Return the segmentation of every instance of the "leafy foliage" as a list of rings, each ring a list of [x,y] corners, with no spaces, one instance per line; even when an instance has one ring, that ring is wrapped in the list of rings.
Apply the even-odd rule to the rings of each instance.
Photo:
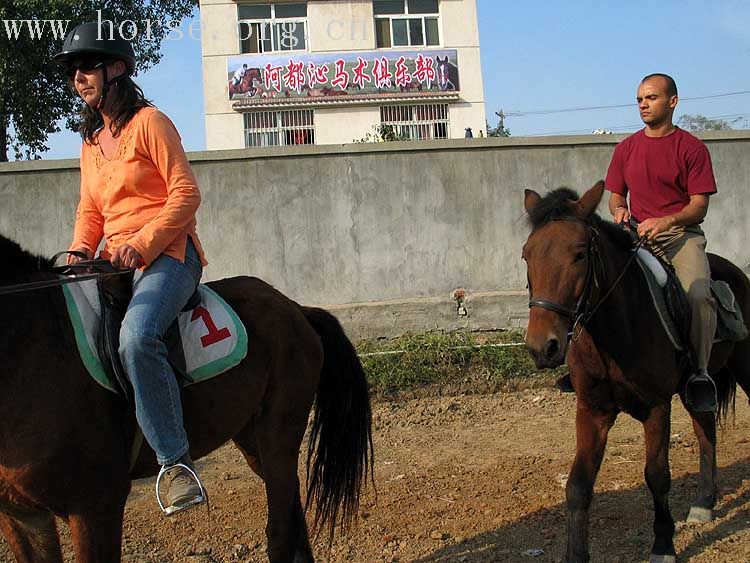
[[[729,130],[733,129],[732,124],[737,123],[739,119],[732,120],[732,122],[718,119],[711,119],[699,114],[684,114],[679,119],[677,123],[685,129],[692,131],[708,131]]]
[[[394,126],[382,123],[373,125],[372,128],[373,132],[368,132],[363,138],[354,140],[354,143],[390,142],[393,141],[406,141],[411,140],[407,133],[404,131],[399,132]]]
[[[511,137],[511,131],[505,127],[499,121],[497,127],[491,127],[488,121],[486,121],[487,137]]]
[[[84,0],[1,0],[0,5],[0,122],[0,161],[7,161],[9,148],[16,159],[40,158],[39,154],[49,149],[46,143],[49,134],[60,131],[57,121],[66,118],[66,127],[77,131],[76,115],[81,103],[52,59],[53,55],[60,50],[65,35],[55,37],[47,20],[61,20],[66,31],[85,21],[97,21],[99,9],[103,20],[108,20],[117,25],[129,20],[135,23],[138,32],[133,41],[137,59],[137,71],[143,71],[159,63],[161,42],[178,26],[180,21],[192,13],[197,0],[126,0],[119,2]],[[18,35],[12,32],[11,20],[38,20],[18,23]],[[122,28],[127,35],[135,31],[126,23]],[[33,37],[29,30],[39,28],[43,31]],[[150,23],[150,33],[146,32],[145,19]]]

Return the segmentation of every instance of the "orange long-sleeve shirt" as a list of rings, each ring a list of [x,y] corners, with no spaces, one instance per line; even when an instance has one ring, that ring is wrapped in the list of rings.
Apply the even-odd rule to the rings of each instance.
[[[116,248],[127,243],[138,251],[147,268],[162,252],[184,262],[187,235],[192,238],[203,264],[207,263],[196,233],[196,214],[201,198],[197,183],[183,149],[178,132],[168,117],[155,108],[147,107],[140,110],[121,131],[116,153],[110,161],[105,158],[99,144],[83,143],[80,161],[81,176],[80,199],[77,211],[72,249],[84,247],[95,253],[102,238],[106,238],[103,257],[109,257]]]

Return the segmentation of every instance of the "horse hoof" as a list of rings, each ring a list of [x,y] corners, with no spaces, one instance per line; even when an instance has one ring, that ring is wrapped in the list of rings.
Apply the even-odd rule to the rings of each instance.
[[[694,506],[692,506],[689,512],[687,519],[687,523],[707,523],[713,521],[713,513],[712,509]]]
[[[650,563],[676,563],[676,555],[656,555],[652,554],[650,558]]]

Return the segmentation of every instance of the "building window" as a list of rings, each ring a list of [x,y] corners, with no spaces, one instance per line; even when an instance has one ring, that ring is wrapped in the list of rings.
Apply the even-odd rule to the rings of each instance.
[[[271,52],[303,50],[307,50],[307,5],[304,1],[299,3],[259,4],[238,4],[239,33],[241,52],[255,54]]]
[[[448,104],[419,104],[417,105],[404,105],[384,106],[380,108],[381,124],[390,127],[398,140],[415,140],[446,139],[450,137],[449,122],[449,113]]]
[[[244,113],[245,141],[245,147],[289,146],[294,145],[310,145],[315,144],[314,110],[255,111]]]
[[[384,48],[414,46],[435,46],[440,45],[438,0],[373,0],[377,44],[377,48]]]

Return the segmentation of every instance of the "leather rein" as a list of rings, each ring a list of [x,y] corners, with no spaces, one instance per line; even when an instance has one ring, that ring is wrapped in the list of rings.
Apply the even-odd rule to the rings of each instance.
[[[88,280],[128,274],[133,269],[115,269],[108,260],[98,259],[96,260],[84,260],[78,263],[52,267],[49,272],[63,276],[59,278],[4,286],[0,286],[0,296],[26,292],[53,287],[57,287],[72,283],[76,283]],[[86,258],[85,254],[75,251],[64,251],[54,255],[51,260],[52,265],[62,256],[70,254],[79,257]]]
[[[550,300],[533,298],[530,281],[529,286],[530,295],[529,308],[537,307],[549,310],[570,319],[569,329],[567,335],[568,341],[576,341],[583,329],[621,281],[634,259],[637,251],[645,243],[646,237],[640,237],[632,250],[627,262],[613,284],[605,294],[597,300],[596,304],[591,304],[593,289],[601,287],[603,272],[603,263],[599,248],[599,232],[592,224],[578,218],[565,216],[553,219],[548,222],[561,221],[568,221],[582,224],[588,233],[587,254],[588,265],[583,290],[577,301],[574,309],[565,306]]]

